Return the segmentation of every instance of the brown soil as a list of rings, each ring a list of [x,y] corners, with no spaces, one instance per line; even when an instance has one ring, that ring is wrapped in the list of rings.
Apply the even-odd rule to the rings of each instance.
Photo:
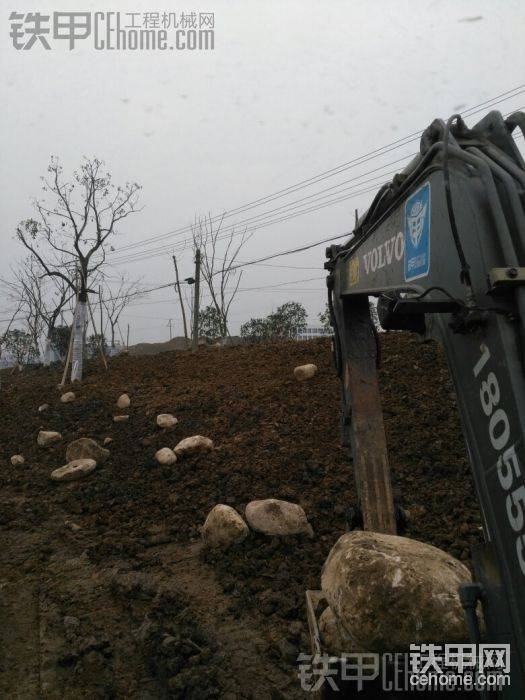
[[[346,529],[345,508],[356,501],[351,466],[339,438],[339,386],[331,362],[329,343],[322,340],[251,347],[201,348],[196,356],[183,352],[112,359],[108,373],[92,363],[72,405],[59,403],[59,369],[29,369],[20,374],[0,373],[0,477],[0,697],[17,698],[266,698],[302,698],[293,663],[299,651],[309,651],[303,591],[319,587],[320,569],[331,546]],[[410,536],[437,545],[468,562],[470,545],[480,538],[479,518],[451,385],[440,349],[395,332],[383,338],[382,392],[393,479],[400,502],[411,514]],[[199,527],[215,503],[228,503],[243,513],[247,501],[270,496],[302,504],[315,531],[315,537],[271,538],[253,533],[242,544],[221,555],[200,551]],[[110,458],[85,480],[68,484],[50,482],[49,472],[64,464],[66,443],[81,436],[113,438]],[[182,460],[172,467],[160,467],[153,458],[155,451],[194,433],[210,436],[218,448],[211,454]],[[126,390],[133,399],[128,423],[113,424],[116,397]],[[298,383],[293,376],[294,366],[314,361],[320,369],[313,381]],[[61,431],[63,442],[41,449],[35,437],[41,428]],[[156,428],[155,416],[163,411],[176,414],[180,423],[168,431]],[[26,465],[11,468],[10,455],[24,453]],[[51,406],[42,414],[36,409],[44,402]]]

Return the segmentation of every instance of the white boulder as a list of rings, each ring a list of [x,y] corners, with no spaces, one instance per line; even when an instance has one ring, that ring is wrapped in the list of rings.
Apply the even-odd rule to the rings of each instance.
[[[313,530],[307,519],[305,512],[299,505],[278,499],[253,500],[246,506],[245,515],[249,526],[253,529],[268,535],[289,535],[304,534],[313,535]]]
[[[68,481],[80,479],[86,476],[93,471],[94,471],[97,465],[94,459],[80,459],[74,460],[62,467],[55,470],[51,473],[51,479],[57,481]]]
[[[174,425],[178,423],[178,419],[171,414],[159,414],[156,419],[157,426],[161,428],[170,428],[174,426]]]
[[[60,400],[62,403],[69,403],[75,401],[76,397],[75,393],[71,391],[70,391],[61,395]]]
[[[158,450],[155,454],[155,459],[162,465],[172,465],[177,461],[177,457],[174,452],[169,448],[165,447]]]
[[[42,430],[38,432],[37,443],[40,446],[46,446],[52,444],[61,440],[62,436],[59,432],[55,431],[44,431]]]
[[[307,365],[297,366],[294,370],[294,374],[295,378],[299,381],[303,381],[311,379],[317,372],[317,366],[314,364],[305,364]]]
[[[352,638],[352,650],[374,652],[407,650],[411,644],[467,641],[468,635],[464,613],[458,595],[459,584],[471,581],[470,572],[461,562],[439,549],[409,538],[363,531],[355,531],[341,536],[329,554],[322,571],[322,589],[339,625]]]
[[[114,423],[125,422],[129,420],[129,415],[115,415],[113,418]]]
[[[206,545],[213,548],[218,548],[225,549],[244,540],[247,536],[249,532],[248,527],[237,511],[228,505],[218,504],[209,513],[201,530],[203,539]]]
[[[24,464],[25,463],[25,459],[23,455],[19,454],[15,455],[13,455],[10,459],[12,465],[15,466],[19,466]]]
[[[214,444],[212,440],[203,436],[197,435],[195,436],[189,437],[182,440],[174,447],[174,451],[177,457],[210,452],[214,449]]]
[[[117,408],[121,410],[127,409],[131,405],[131,401],[129,395],[126,393],[124,393],[118,397],[116,404]]]

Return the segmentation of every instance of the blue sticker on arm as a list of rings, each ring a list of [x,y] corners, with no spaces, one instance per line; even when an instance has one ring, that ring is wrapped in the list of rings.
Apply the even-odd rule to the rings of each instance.
[[[428,181],[405,202],[405,254],[404,267],[405,281],[410,281],[428,275],[430,262],[430,184]]]

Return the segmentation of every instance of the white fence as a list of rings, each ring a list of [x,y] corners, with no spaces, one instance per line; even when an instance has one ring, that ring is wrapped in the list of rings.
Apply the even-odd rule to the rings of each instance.
[[[333,330],[318,326],[309,326],[304,329],[296,331],[295,340],[308,340],[323,337],[328,337],[333,335]]]

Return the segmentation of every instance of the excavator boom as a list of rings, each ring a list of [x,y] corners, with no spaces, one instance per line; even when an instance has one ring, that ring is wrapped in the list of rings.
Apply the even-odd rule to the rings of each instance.
[[[380,190],[368,212],[359,220],[349,242],[327,249],[329,302],[335,334],[335,360],[342,384],[343,404],[342,419],[344,440],[352,447],[355,472],[365,528],[395,533],[395,517],[377,383],[376,344],[367,298],[376,296],[379,319],[384,330],[407,330],[419,333],[422,339],[435,339],[444,346],[455,388],[475,485],[484,528],[485,545],[473,553],[475,576],[486,624],[486,639],[492,643],[511,643],[511,688],[504,690],[504,698],[525,698],[525,197],[525,165],[514,137],[523,135],[525,115],[517,112],[505,120],[499,112],[492,112],[470,129],[458,115],[433,122],[422,135],[420,153],[406,169]]]

